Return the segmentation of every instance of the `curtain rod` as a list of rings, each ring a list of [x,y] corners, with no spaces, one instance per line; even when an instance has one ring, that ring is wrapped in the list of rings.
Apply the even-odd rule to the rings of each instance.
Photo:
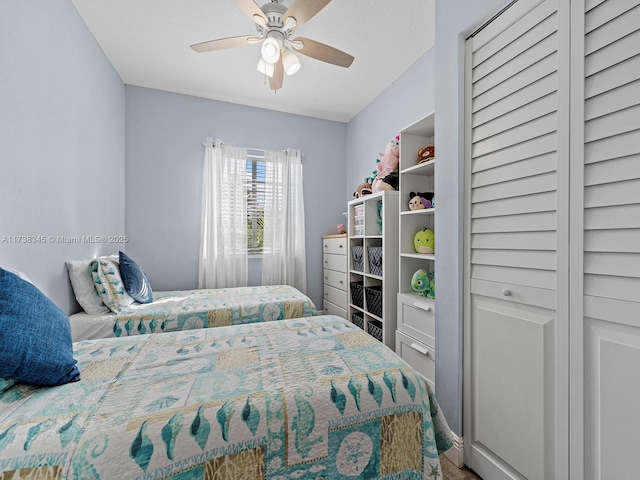
[[[248,150],[253,150],[263,152],[267,151],[266,150],[262,148],[246,147],[242,147],[245,148]],[[206,144],[207,143],[203,142],[202,146],[206,146]],[[213,145],[214,149],[215,147],[215,142]]]
[[[267,150],[262,148],[248,147],[242,147],[248,150],[260,151],[259,152],[265,153]],[[300,157],[303,158],[304,158],[304,152],[300,151]],[[285,152],[289,149],[283,149],[279,151],[281,151]],[[206,146],[206,142],[203,142],[202,146]],[[213,146],[215,149],[215,143],[214,141]]]

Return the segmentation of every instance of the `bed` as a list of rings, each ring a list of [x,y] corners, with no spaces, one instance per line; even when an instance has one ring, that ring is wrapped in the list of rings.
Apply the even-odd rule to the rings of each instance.
[[[70,316],[73,341],[92,339],[178,331],[303,317],[317,315],[317,310],[310,298],[292,286],[280,285],[154,292],[143,271],[131,257],[120,251],[118,255],[105,256],[94,259],[67,261],[67,267],[74,294],[84,312]]]
[[[232,288],[153,292],[153,302],[144,304],[133,303],[115,313],[111,312],[94,314],[83,312],[70,316],[73,341],[111,337],[117,337],[153,333],[157,333],[269,321],[317,315],[317,310],[311,299],[293,287],[285,285],[270,286],[240,287]]]
[[[442,478],[438,454],[452,446],[448,426],[426,381],[389,349],[352,324],[336,316],[317,316],[272,322],[244,324],[171,333],[84,341],[72,344],[82,380],[57,387],[34,387],[17,384],[0,394],[0,470],[11,478],[77,478],[278,479],[333,479],[350,477],[401,479]]]

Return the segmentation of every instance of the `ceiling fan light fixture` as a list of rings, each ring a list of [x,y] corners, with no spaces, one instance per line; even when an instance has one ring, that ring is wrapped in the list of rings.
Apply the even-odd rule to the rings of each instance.
[[[270,36],[264,40],[261,51],[262,58],[268,63],[274,64],[279,60],[280,56],[280,51],[282,47],[282,42],[275,38]]]
[[[292,75],[296,73],[300,68],[301,64],[297,56],[289,49],[284,48],[282,54],[282,61],[284,70],[287,75]]]
[[[257,70],[261,73],[269,77],[273,77],[274,71],[274,65],[275,64],[266,62],[263,58],[260,58],[260,59],[257,66]]]

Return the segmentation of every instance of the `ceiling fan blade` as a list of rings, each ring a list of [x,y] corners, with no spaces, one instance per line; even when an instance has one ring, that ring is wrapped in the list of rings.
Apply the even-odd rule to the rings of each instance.
[[[190,47],[195,51],[200,53],[205,52],[245,46],[250,45],[260,40],[258,37],[251,35],[245,36],[231,37],[209,41],[191,45]]]
[[[263,18],[266,22],[266,18],[263,11],[260,8],[255,2],[254,0],[235,0],[240,9],[253,21],[254,14]]]
[[[300,53],[318,60],[333,64],[339,66],[347,68],[351,65],[354,60],[354,57],[344,52],[319,42],[302,37],[298,37],[292,41],[301,41],[303,45],[302,49],[296,50]]]
[[[296,28],[305,23],[314,16],[328,4],[332,0],[296,0],[283,15],[284,22],[289,17],[295,18],[296,22]]]
[[[273,76],[269,78],[270,88],[275,91],[281,88],[283,83],[284,70],[281,56],[278,61],[275,63]]]

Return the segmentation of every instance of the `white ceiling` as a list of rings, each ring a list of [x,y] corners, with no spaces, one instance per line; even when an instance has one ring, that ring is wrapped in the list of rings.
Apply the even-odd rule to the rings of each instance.
[[[125,84],[150,88],[332,120],[348,122],[434,45],[434,0],[333,0],[314,17],[295,31],[294,36],[302,36],[324,43],[353,55],[356,59],[348,69],[325,63],[299,54],[302,67],[295,75],[284,77],[283,88],[274,93],[256,67],[260,54],[260,45],[197,54],[188,47],[192,44],[219,38],[257,34],[254,24],[232,0],[71,0]],[[290,6],[294,0],[282,0],[283,5]],[[266,0],[257,0],[259,6]]]

